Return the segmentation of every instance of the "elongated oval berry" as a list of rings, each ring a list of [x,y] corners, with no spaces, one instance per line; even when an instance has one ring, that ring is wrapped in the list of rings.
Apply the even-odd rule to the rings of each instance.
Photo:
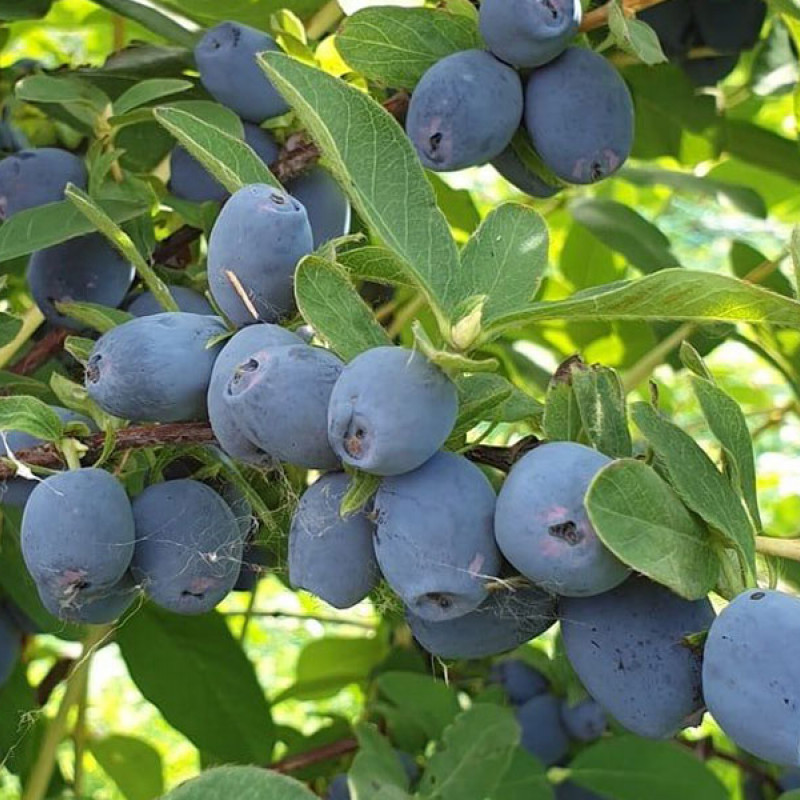
[[[762,0],[691,0],[692,11],[699,33],[700,43],[722,53],[752,48],[757,42],[766,16],[767,4]]]
[[[35,252],[30,259],[27,272],[27,280],[34,300],[47,319],[54,324],[76,330],[83,329],[85,325],[61,313],[56,307],[56,303],[94,303],[114,308],[121,304],[129,288],[134,275],[133,266],[99,234],[90,234]]]
[[[800,599],[774,590],[749,589],[737,596],[720,614],[711,627],[705,646],[703,669],[703,689],[709,711],[724,731],[738,746],[759,757],[784,766],[800,766],[800,676],[796,667],[800,661]]]
[[[558,698],[548,692],[531,698],[516,710],[516,718],[521,730],[520,746],[547,767],[554,765],[566,755],[569,748],[569,739],[561,718],[560,710],[561,704]]]
[[[90,397],[107,412],[128,419],[145,421],[172,422],[207,418],[206,397],[214,361],[222,345],[208,346],[209,339],[226,332],[220,318],[183,312],[165,312],[136,318],[109,330],[98,339],[87,362],[86,385]]]
[[[553,597],[535,588],[494,592],[476,609],[462,616],[437,622],[420,618],[407,609],[406,618],[414,637],[423,648],[432,654],[445,659],[477,659],[509,651],[540,635],[553,625],[556,618],[555,601]]]
[[[108,624],[116,621],[131,607],[136,599],[140,597],[139,591],[130,573],[126,572],[119,582],[110,587],[89,596],[80,596],[73,598],[56,598],[47,587],[39,586],[39,597],[47,611],[62,621],[87,624]]]
[[[404,348],[387,346],[374,348],[361,353],[345,366],[331,394],[328,416],[328,436],[332,449],[343,462],[367,472],[379,475],[396,475],[408,472],[420,466],[438,451],[452,431],[458,413],[458,399],[455,384],[434,364],[418,352]]]
[[[206,32],[195,48],[194,55],[203,85],[216,100],[234,111],[241,117],[249,122],[260,123],[266,119],[286,113],[289,109],[288,105],[266,76],[256,61],[257,54],[266,51],[278,51],[279,47],[273,38],[264,32],[236,22],[227,21],[220,23]]]
[[[523,103],[521,82],[517,73],[485,51],[468,50],[455,53],[442,59],[427,70],[413,92],[406,121],[406,130],[424,166],[437,171],[456,170],[485,163],[498,155],[509,143],[520,122]]]
[[[555,60],[533,71],[528,80],[525,92],[525,125],[534,147],[547,167],[561,179],[574,184],[589,184],[603,179],[617,171],[628,157],[633,143],[634,123],[633,103],[627,86],[617,71],[605,58],[586,48],[571,47]]]
[[[88,178],[85,166],[81,159],[67,151],[56,148],[41,148],[21,151],[0,161],[0,220],[9,218],[20,211],[63,200],[66,186],[71,183],[82,189],[86,188]]]
[[[493,665],[490,673],[492,681],[499,684],[504,690],[509,700],[512,705],[521,705],[534,697],[544,693],[549,689],[548,679],[536,669],[520,659],[510,658]]]
[[[347,197],[332,176],[321,167],[315,167],[285,184],[288,192],[305,206],[313,236],[313,245],[315,249],[330,240],[345,235],[349,232],[351,220],[351,207]]]
[[[708,600],[688,601],[644,578],[632,577],[620,586],[606,593],[587,598],[564,598],[559,606],[563,640],[569,661],[591,696],[627,730],[648,738],[664,738],[691,724],[703,706],[701,683],[701,651],[686,638],[707,630],[714,619],[714,612]]]
[[[201,203],[211,201],[221,202],[227,195],[227,190],[182,146],[176,145],[170,156],[170,172],[169,189],[177,197],[193,202]],[[245,142],[252,148],[265,164],[270,165],[278,156],[279,148],[272,135],[254,124],[245,122],[243,128]]]
[[[584,505],[584,499],[590,483],[599,470],[610,462],[609,458],[590,448],[572,442],[553,442],[539,447],[527,454],[512,468],[498,496],[495,524],[497,543],[504,555],[517,570],[547,591],[566,596],[586,596],[602,593],[622,583],[631,571],[601,543],[592,526]]]
[[[265,184],[253,184],[240,189],[227,201],[215,223],[210,236],[208,254],[208,276],[211,293],[220,309],[237,326],[249,325],[259,321],[275,322],[294,310],[293,278],[298,261],[313,250],[313,235],[306,211],[300,202],[284,192]],[[243,301],[240,291],[247,296],[248,302]]]
[[[550,61],[561,53],[576,35],[580,24],[582,10],[580,0],[483,0],[480,7],[479,26],[484,40],[493,54],[503,61],[518,67],[537,67]]]
[[[233,377],[237,366],[248,361],[251,356],[270,347],[304,343],[297,335],[276,325],[264,323],[244,327],[228,340],[214,363],[207,395],[207,403],[209,419],[216,438],[223,451],[232,458],[255,464],[268,464],[271,458],[248,438],[242,430],[234,412],[228,406],[225,396],[228,384]]]
[[[553,196],[561,190],[561,186],[554,186],[549,184],[526,166],[510,145],[490,163],[500,175],[520,191],[533,197],[546,198]]]
[[[152,601],[161,607],[179,614],[193,615],[210,611],[232,590],[240,570],[244,541],[232,511],[219,494],[199,481],[186,479],[170,481],[149,486],[134,500],[133,508],[136,530],[136,544],[131,567],[132,575]]]
[[[586,698],[572,705],[566,699],[562,702],[561,715],[564,726],[570,736],[579,741],[588,742],[600,738],[608,726],[607,714],[600,704],[591,698]]]
[[[110,473],[94,468],[82,468],[52,475],[37,485],[28,500],[23,514],[21,530],[21,546],[25,564],[40,590],[61,607],[80,604],[109,590],[121,580],[131,562],[135,537],[131,505],[121,483]]]
[[[303,493],[292,521],[289,537],[289,576],[292,587],[309,591],[336,608],[348,608],[363,600],[377,584],[379,576],[373,545],[374,525],[362,510],[342,518],[339,512],[340,504],[348,489],[351,479],[346,473],[330,473],[322,477]]]
[[[194,314],[211,315],[215,313],[211,305],[201,293],[182,286],[169,286],[170,293],[177,304],[180,311]],[[164,313],[164,309],[151,292],[147,291],[137,294],[127,307],[127,311],[134,316],[139,317]]]
[[[412,472],[383,479],[373,504],[377,520],[376,555],[385,579],[414,615],[433,621],[441,621],[461,616],[477,608],[487,597],[486,583],[498,574],[501,564],[492,529],[495,495],[490,483],[478,467],[462,456],[442,451]]]

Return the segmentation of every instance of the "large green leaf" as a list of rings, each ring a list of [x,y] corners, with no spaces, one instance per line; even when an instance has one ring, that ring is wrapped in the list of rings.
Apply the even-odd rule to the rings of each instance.
[[[570,764],[570,780],[586,788],[618,800],[676,800],[727,800],[728,791],[716,776],[703,762],[676,743],[654,741],[632,736],[606,738],[579,753]]]
[[[298,265],[295,277],[295,293],[299,310],[308,324],[347,362],[363,351],[375,347],[393,343],[356,290],[345,271],[336,264],[311,254]]]
[[[401,672],[384,672],[377,679],[377,686],[382,696],[405,713],[412,722],[424,732],[429,739],[434,740],[439,738],[446,727],[450,725],[460,710],[457,695],[451,687],[426,675]]]
[[[66,200],[20,211],[4,223],[0,229],[0,262],[7,261],[60,243],[67,240],[94,232],[95,226],[69,201]],[[113,200],[100,200],[98,203],[108,217],[116,223],[126,222],[147,212],[147,205],[140,202]]]
[[[660,415],[653,407],[646,403],[636,403],[631,408],[632,418],[651,446],[666,469],[671,483],[687,506],[724,537],[725,542],[739,552],[748,568],[754,575],[755,567],[755,553],[754,530],[741,502],[731,484],[694,440],[677,426]]]
[[[452,290],[458,268],[458,253],[445,218],[436,205],[433,190],[406,135],[395,119],[366,94],[334,77],[282,54],[273,52],[261,54],[260,60],[269,77],[289,102],[322,151],[330,168],[365,222],[385,244],[402,259],[440,318],[448,319],[459,297]]]
[[[592,444],[596,449],[612,458],[618,458],[632,455],[632,443],[628,425],[624,390],[618,375],[614,370],[598,365],[575,364],[571,370],[571,380],[573,392],[579,409],[583,428]]]
[[[227,798],[238,800],[316,800],[316,796],[301,783],[289,777],[255,766],[226,766],[209,770],[181,785],[164,796],[164,800],[220,800]]]
[[[470,238],[461,253],[461,269],[457,278],[457,291],[462,300],[484,297],[481,307],[481,321],[486,324],[501,316],[524,308],[532,301],[541,281],[547,265],[548,245],[548,233],[544,221],[533,209],[522,205],[507,203],[493,209]]]
[[[270,761],[274,740],[273,725],[268,704],[257,680],[254,669],[220,615],[214,612],[196,617],[183,617],[146,605],[131,616],[117,631],[117,641],[132,678],[146,699],[157,707],[166,720],[185,735],[202,751],[227,762],[264,763]]]
[[[142,81],[126,91],[115,100],[113,105],[114,113],[118,115],[127,113],[138,107],[152,102],[156,99],[185,91],[193,87],[192,83],[183,79],[165,78],[155,78]]]
[[[37,19],[46,15],[51,7],[52,0],[22,0],[0,0],[0,20],[7,21],[18,20]]]
[[[0,312],[0,348],[14,340],[21,329],[23,322],[20,318],[5,312]]]
[[[101,739],[90,739],[88,748],[97,762],[112,779],[127,800],[154,800],[162,795],[164,790],[163,769],[160,752],[143,740],[127,736],[114,734]]]
[[[190,49],[194,46],[198,37],[198,27],[186,18],[168,11],[162,3],[150,0],[146,4],[136,0],[94,0],[98,5],[102,6],[115,13],[133,20],[141,24],[144,28],[177,44]]]
[[[325,4],[325,0],[292,0],[290,5],[284,0],[226,0],[223,4],[217,0],[162,0],[163,4],[173,7],[210,26],[220,21],[233,20],[259,28],[265,28],[270,15],[289,7],[297,15],[304,18]]]
[[[524,310],[507,314],[495,321],[484,333],[484,338],[492,338],[504,330],[539,321],[558,319],[573,321],[608,320],[636,320],[733,321],[774,324],[800,328],[800,303],[756,286],[724,275],[681,269],[669,269],[636,280],[618,283],[579,293],[566,300],[534,303]]]
[[[364,8],[347,19],[336,37],[336,47],[350,67],[367,78],[394,87],[412,89],[427,69],[446,56],[459,51],[480,47],[481,42],[476,23],[468,17],[430,8],[394,8],[388,7]]]
[[[607,465],[594,479],[586,496],[586,507],[593,525],[602,541],[617,557],[635,570],[668,587],[678,594],[691,600],[704,598],[715,584],[718,574],[718,563],[708,531],[687,510],[676,493],[651,467],[638,460],[623,459]]]
[[[26,433],[46,441],[57,441],[63,434],[63,424],[57,414],[46,404],[34,397],[26,396],[13,396],[11,397],[0,397],[0,431],[17,431]]]
[[[553,788],[548,780],[545,768],[538,760],[520,747],[515,750],[510,764],[500,783],[491,795],[491,800],[539,800],[554,800]]]
[[[419,793],[421,797],[439,800],[482,800],[493,793],[500,783],[509,766],[520,737],[520,729],[511,710],[498,705],[488,704],[476,704],[458,716],[451,726],[444,731],[440,747],[430,758],[420,784]]]
[[[374,726],[363,723],[356,727],[355,731],[359,744],[359,751],[354,760],[348,775],[348,779],[353,800],[401,800],[410,796],[405,793],[408,788],[409,780],[404,768],[388,740],[382,736]]]
[[[260,158],[247,143],[181,107],[160,106],[154,109],[153,114],[156,120],[174,136],[229,192],[233,193],[248,184],[263,183],[280,188],[280,184]]]
[[[337,254],[337,260],[353,277],[398,286],[415,286],[414,282],[409,276],[407,266],[391,251],[383,247],[367,246]]]
[[[611,249],[619,252],[634,266],[643,272],[648,274],[667,268],[679,266],[679,262],[671,250],[669,240],[656,226],[627,205],[611,200],[599,198],[585,198],[574,202],[570,206],[570,210],[575,220],[585,227]]]

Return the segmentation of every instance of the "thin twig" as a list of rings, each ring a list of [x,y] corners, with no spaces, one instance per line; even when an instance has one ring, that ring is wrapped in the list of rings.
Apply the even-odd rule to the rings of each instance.
[[[278,611],[269,611],[248,610],[244,611],[231,611],[221,612],[223,616],[234,617],[243,616],[255,618],[264,617],[276,619],[286,619],[300,621],[314,621],[326,624],[333,624],[358,627],[366,630],[375,631],[375,626],[366,622],[350,619],[343,619],[334,617]]]
[[[526,454],[541,444],[540,440],[535,435],[530,435],[509,446],[479,445],[463,453],[471,461],[495,468],[507,473],[515,463]]]
[[[288,757],[268,765],[268,769],[284,774],[288,774],[327,760],[334,759],[358,750],[358,741],[354,738],[350,737],[316,748],[307,752]]]
[[[36,698],[39,706],[43,706],[47,704],[53,692],[67,677],[74,666],[75,660],[71,658],[59,658],[53,664],[48,672],[38,685],[36,689]]]
[[[34,373],[52,357],[62,350],[66,339],[70,332],[63,328],[54,328],[46,333],[23,357],[10,367],[9,371],[21,376],[28,376]]]
[[[580,27],[580,32],[585,32],[597,29],[603,27],[608,24],[609,15],[613,2],[607,2],[602,6],[586,13],[583,17]],[[663,0],[623,0],[623,9],[626,16],[632,16],[636,13],[644,9],[665,1]]]

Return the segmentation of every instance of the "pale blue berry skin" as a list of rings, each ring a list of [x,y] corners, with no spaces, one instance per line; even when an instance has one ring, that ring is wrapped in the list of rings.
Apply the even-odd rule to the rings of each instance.
[[[399,347],[385,346],[364,351],[346,365],[332,392],[328,413],[328,437],[332,448],[344,463],[373,474],[384,476],[398,475],[412,471],[423,464],[438,451],[452,431],[458,412],[458,398],[455,384],[434,364],[419,352]]]
[[[65,187],[70,183],[82,189],[86,188],[88,177],[84,162],[78,157],[67,151],[56,148],[41,148],[23,150],[0,161],[0,220],[7,219],[20,211],[63,200]]]
[[[560,605],[561,630],[568,659],[590,695],[627,730],[644,737],[656,739],[672,736],[679,730],[694,723],[696,715],[704,706],[701,673],[702,653],[685,638],[708,630],[714,618],[714,612],[708,600],[688,601],[674,594],[664,587],[641,577],[631,577],[619,587],[600,595],[582,598],[562,598]]]
[[[739,747],[763,759],[787,767],[800,767],[800,678],[796,669],[800,652],[800,599],[774,590],[749,589],[737,596],[720,614],[711,627],[705,646],[703,669],[703,690],[709,711],[723,730]]]
[[[305,206],[313,234],[313,245],[315,250],[332,239],[346,235],[350,231],[351,217],[351,207],[347,197],[333,177],[321,167],[315,167],[286,184],[287,191]]]
[[[335,776],[329,785],[326,795],[326,800],[351,800],[351,794],[349,789],[347,775],[343,773]]]
[[[510,592],[494,592],[477,608],[463,616],[438,622],[423,619],[406,610],[406,619],[417,642],[431,654],[444,659],[477,659],[510,651],[548,630],[553,624],[556,617],[554,597],[534,588]]]
[[[504,151],[491,162],[496,171],[507,181],[520,191],[533,197],[544,199],[551,197],[559,192],[562,187],[549,185],[535,173],[527,168],[510,145]]]
[[[373,540],[375,527],[363,510],[341,518],[339,511],[341,503],[350,485],[351,479],[345,472],[325,474],[304,492],[301,498],[291,524],[289,539],[289,579],[293,588],[306,590],[338,609],[348,608],[363,600],[377,585],[380,575],[374,552]]]
[[[4,685],[10,677],[19,660],[21,650],[22,634],[13,621],[3,608],[0,608],[0,688]]]
[[[522,85],[519,76],[513,69],[483,50],[465,50],[443,58],[426,71],[412,94],[406,121],[406,130],[424,166],[435,171],[450,171],[483,164],[498,156],[511,140],[521,120],[523,107]]]
[[[43,605],[50,614],[65,622],[100,625],[115,622],[129,609],[140,596],[138,589],[130,573],[126,572],[120,580],[111,587],[90,596],[68,599],[54,597],[46,587],[39,587],[39,596]]]
[[[560,700],[549,692],[532,698],[516,710],[516,717],[521,729],[520,746],[546,766],[552,766],[564,758],[569,748],[569,739],[560,714]]]
[[[108,331],[98,339],[87,363],[86,386],[90,397],[109,414],[132,420],[162,422],[201,420],[207,418],[206,397],[215,359],[221,348],[221,343],[208,348],[209,340],[226,332],[220,318],[184,312],[164,312],[158,314],[135,318]]]
[[[559,55],[577,34],[582,16],[580,0],[483,0],[480,7],[479,26],[482,37],[493,54],[503,61],[517,67],[537,67],[550,61]]]
[[[107,592],[120,581],[130,565],[135,539],[133,517],[131,506],[123,486],[112,474],[98,468],[81,468],[52,475],[36,485],[24,509],[21,528],[21,546],[24,561],[40,592],[60,607],[75,606]]]
[[[568,701],[564,700],[561,707],[562,722],[569,735],[574,739],[584,742],[589,742],[600,738],[606,729],[608,722],[606,712],[597,702],[590,698],[586,698],[571,706]]]
[[[617,70],[602,56],[586,48],[570,47],[557,58],[533,71],[527,81],[525,92],[525,126],[534,147],[546,166],[560,179],[572,184],[590,184],[608,177],[617,171],[627,159],[633,145],[634,125],[634,110],[630,92]]]
[[[0,482],[0,504],[19,507],[23,507],[38,483],[34,480],[13,477]],[[0,438],[0,456],[6,456],[9,450],[13,453],[35,447],[44,443],[41,439],[20,431],[6,431],[5,436],[5,442]],[[86,425],[92,433],[98,429],[91,419],[73,410],[57,406],[50,407],[64,423],[71,422],[80,422]]]
[[[131,569],[132,575],[149,599],[162,608],[179,614],[194,615],[210,611],[232,590],[240,571],[244,541],[233,512],[220,495],[205,484],[189,479],[166,482],[149,486],[134,500],[133,507],[136,529],[136,542]]]
[[[583,501],[593,477],[612,460],[593,449],[571,442],[553,442],[538,447],[524,456],[511,470],[498,496],[495,524],[497,543],[506,558],[517,570],[543,589],[563,596],[591,596],[607,591],[623,582],[630,573],[629,568],[615,557],[600,541],[588,517]]]
[[[209,419],[217,441],[225,453],[232,458],[257,465],[268,465],[272,458],[251,441],[241,429],[234,413],[228,406],[225,396],[228,384],[237,366],[247,361],[254,353],[276,346],[285,346],[304,343],[297,335],[277,325],[262,323],[248,326],[237,331],[224,345],[214,364],[207,394],[207,404]]]
[[[212,201],[222,202],[228,194],[226,189],[182,146],[176,145],[170,156],[170,172],[169,189],[176,197],[190,201],[200,203]],[[271,165],[277,158],[280,150],[272,134],[254,124],[243,122],[244,141],[250,146],[266,165]]]
[[[210,235],[208,251],[208,279],[212,296],[224,315],[239,328],[261,321],[275,322],[291,313],[295,307],[293,283],[298,261],[313,250],[313,234],[306,210],[300,202],[285,192],[265,184],[251,184],[235,192],[222,208]],[[233,272],[253,306],[252,311],[242,299],[228,273]]]
[[[327,411],[332,389],[341,372],[343,362],[329,351],[302,344],[266,348],[253,353],[236,367],[226,386],[224,397],[229,411],[242,433],[254,446],[278,460],[309,469],[334,469],[340,464],[327,439]]]
[[[512,705],[521,705],[534,697],[544,693],[549,689],[548,681],[543,674],[520,659],[509,659],[494,664],[491,670],[492,680],[502,686],[509,700]]]
[[[236,22],[225,21],[207,31],[195,48],[194,55],[203,85],[215,99],[235,112],[243,119],[258,124],[271,117],[282,115],[289,110],[289,106],[267,77],[256,61],[256,55],[262,52],[280,50],[274,39],[266,33]]]
[[[461,455],[441,451],[417,469],[402,475],[388,477],[383,480],[374,500],[374,513],[377,520],[376,555],[385,579],[413,614],[431,621],[443,621],[464,615],[477,608],[487,597],[486,583],[499,574],[501,559],[494,540],[492,525],[495,501],[494,492],[488,480],[478,467]]]
[[[170,286],[169,291],[178,306],[180,311],[189,313],[205,315],[214,315],[214,311],[211,305],[202,294],[189,288],[180,286]],[[136,317],[149,316],[165,312],[163,308],[151,292],[146,291],[137,295],[128,305],[127,311]]]
[[[134,276],[134,268],[101,234],[91,234],[63,242],[52,247],[37,251],[31,256],[27,271],[27,281],[34,300],[48,321],[56,325],[74,330],[86,328],[84,324],[61,313],[54,304],[62,302],[93,303],[113,308],[118,307],[125,298]]]

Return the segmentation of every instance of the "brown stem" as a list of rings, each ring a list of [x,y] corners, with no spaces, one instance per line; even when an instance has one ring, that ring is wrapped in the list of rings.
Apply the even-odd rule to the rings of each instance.
[[[176,445],[192,445],[213,443],[215,439],[209,424],[204,422],[135,426],[120,430],[116,434],[116,447],[122,450],[131,449],[139,449],[167,444]],[[15,458],[31,467],[58,468],[64,466],[63,461],[54,444],[48,443],[15,453]],[[102,453],[105,437],[104,432],[84,437],[77,437],[88,448],[83,463],[90,463]],[[0,481],[15,476],[15,467],[9,463],[0,463]]]
[[[152,263],[173,266],[177,268],[184,268],[192,261],[190,245],[202,236],[202,230],[188,225],[184,225],[162,240],[155,249],[152,256]]]
[[[603,5],[595,9],[584,14],[580,28],[580,32],[587,32],[607,25],[610,11],[613,2],[608,2]],[[663,0],[623,0],[623,8],[626,15],[631,16],[644,9],[665,1]]]
[[[761,782],[770,786],[779,794],[782,790],[780,784],[767,770],[731,754],[720,751],[715,747],[711,738],[706,737],[697,741],[677,740],[680,744],[691,750],[704,761],[715,759],[727,762],[752,775]]]
[[[25,355],[9,368],[9,371],[22,376],[29,376],[37,370],[53,356],[63,349],[64,342],[69,334],[69,330],[62,328],[54,328],[44,335]]]
[[[507,447],[486,445],[479,445],[463,454],[471,461],[495,468],[507,473],[520,458],[538,446],[541,442],[536,436],[530,435]]]
[[[70,673],[74,664],[74,659],[68,658],[61,658],[56,660],[48,672],[36,688],[36,695],[37,701],[40,706],[45,706],[53,692],[67,677]]]
[[[353,752],[358,749],[358,741],[354,738],[346,738],[297,755],[287,757],[268,766],[270,770],[285,774],[295,772],[309,766]]]

